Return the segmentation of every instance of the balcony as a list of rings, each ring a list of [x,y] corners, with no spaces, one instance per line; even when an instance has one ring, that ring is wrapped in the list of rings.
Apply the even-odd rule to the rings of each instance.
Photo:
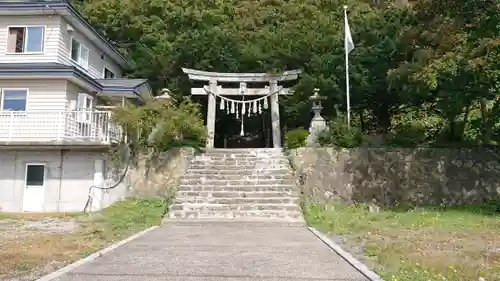
[[[121,128],[110,120],[111,111],[99,111],[93,110],[91,111],[0,111],[0,144],[17,145],[15,144],[32,145],[108,145],[119,142],[123,137]]]

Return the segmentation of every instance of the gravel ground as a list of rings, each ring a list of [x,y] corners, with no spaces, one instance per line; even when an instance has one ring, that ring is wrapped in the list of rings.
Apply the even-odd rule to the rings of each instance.
[[[45,218],[37,220],[9,219],[0,220],[0,239],[5,239],[18,238],[26,236],[30,236],[34,234],[38,235],[41,234],[51,234],[70,233],[75,231],[80,227],[75,219]]]
[[[33,256],[39,255],[41,246],[35,245],[31,251],[33,241],[37,241],[42,237],[48,237],[51,235],[64,235],[76,232],[80,227],[75,218],[61,218],[47,217],[38,219],[28,218],[14,218],[0,219],[0,255],[1,259],[11,259],[10,263],[4,263],[0,268],[0,280],[5,281],[25,281],[34,280],[40,276],[48,273],[64,265],[65,262],[52,260],[31,266],[29,270],[25,270],[22,258],[19,258],[33,251]],[[13,261],[17,258],[21,259],[18,261]],[[17,249],[13,251],[13,246]],[[52,245],[46,245],[48,248]],[[16,251],[19,253],[17,256]],[[29,264],[29,261],[25,261]]]

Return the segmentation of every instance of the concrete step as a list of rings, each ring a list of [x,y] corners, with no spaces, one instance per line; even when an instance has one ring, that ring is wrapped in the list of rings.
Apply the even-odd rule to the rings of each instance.
[[[243,191],[211,190],[203,191],[195,190],[183,191],[177,190],[177,198],[189,197],[200,198],[264,198],[297,197],[299,196],[299,192],[294,190],[290,188],[285,191],[267,191],[256,191],[253,189],[249,189],[249,191]]]
[[[293,175],[289,174],[290,175],[279,175],[281,174],[275,175],[265,174],[243,175],[202,175],[190,173],[182,176],[181,180],[198,180],[202,181],[213,180],[236,181],[248,181],[271,180],[286,180],[290,179],[293,180]]]
[[[281,192],[288,192],[286,193],[295,192],[299,192],[295,185],[287,185],[283,184],[279,185],[278,184],[272,185],[267,184],[265,185],[261,184],[253,185],[233,185],[229,186],[225,185],[202,184],[198,185],[191,185],[181,184],[177,189],[177,193],[184,192],[207,192],[207,194],[218,192]]]
[[[193,162],[201,161],[205,162],[210,161],[214,162],[215,161],[235,161],[246,162],[244,161],[256,163],[257,162],[265,163],[280,162],[284,162],[289,163],[289,160],[287,158],[279,156],[259,157],[254,157],[250,156],[246,157],[232,157],[214,156],[200,155],[202,156],[197,156],[193,158]]]
[[[242,175],[265,174],[294,175],[290,170],[286,168],[276,169],[271,168],[267,169],[256,169],[250,168],[244,169],[212,169],[208,167],[198,168],[189,167],[186,171],[187,176],[193,174],[200,175]],[[238,168],[240,167],[235,167]]]
[[[239,227],[243,228],[248,227],[290,227],[302,227],[307,226],[304,220],[300,219],[292,218],[282,219],[284,218],[260,217],[245,217],[223,218],[225,217],[215,218],[210,217],[204,218],[190,218],[189,220],[182,218],[170,218],[167,216],[162,220],[162,224],[167,224],[202,226],[207,224],[214,225],[227,225],[229,224],[233,227]]]
[[[258,210],[254,211],[247,211],[243,212],[226,210],[228,211],[191,211],[178,210],[169,212],[168,216],[171,218],[198,219],[239,219],[243,218],[248,219],[259,219],[263,221],[267,219],[271,220],[276,219],[280,219],[283,221],[288,221],[303,222],[303,219],[301,211],[262,211]]]
[[[205,148],[205,153],[216,152],[222,152],[226,151],[233,152],[231,151],[239,152],[258,151],[283,151],[283,148],[207,148],[206,150]]]
[[[205,211],[293,211],[300,210],[300,207],[296,204],[274,204],[258,203],[232,204],[225,204],[189,203],[185,203],[181,204],[172,204],[169,209],[173,211],[177,210],[181,210],[188,211],[192,210]]]
[[[262,169],[273,168],[275,169],[280,168],[286,168],[288,167],[286,163],[279,163],[261,164],[255,163],[251,164],[247,163],[240,163],[236,162],[232,161],[234,162],[222,163],[216,163],[212,165],[208,163],[203,164],[203,166],[199,163],[193,163],[187,167],[195,169],[197,167],[202,167],[202,169],[211,169],[216,168],[222,170],[232,170],[238,168],[240,169],[247,168],[250,166],[252,167],[250,169],[264,170]]]
[[[263,185],[275,186],[282,185],[294,185],[296,181],[292,178],[278,179],[260,179],[256,178],[248,179],[233,180],[221,179],[199,179],[201,178],[193,179],[186,179],[182,178],[180,182],[181,185],[206,185],[229,186],[235,186],[248,185],[246,186]]]
[[[199,155],[194,157],[194,160],[204,160],[202,161],[211,160],[227,160],[231,159],[236,160],[249,160],[258,161],[277,160],[275,159],[284,160],[289,160],[285,157],[280,155],[252,155],[232,154],[218,154],[214,155]]]
[[[279,170],[283,169],[288,171],[290,168],[288,163],[284,164],[271,164],[264,166],[254,164],[236,165],[217,164],[209,163],[196,163],[192,162],[188,167],[188,170],[202,170],[225,171],[239,170],[258,169],[270,169]]]
[[[188,167],[194,166],[195,167],[201,166],[206,168],[223,166],[226,167],[239,166],[237,167],[249,166],[253,169],[261,169],[279,167],[289,167],[290,164],[286,161],[279,160],[259,161],[238,160],[234,160],[228,159],[230,160],[215,160],[217,161],[209,160],[204,160],[200,161],[196,160],[193,160]]]
[[[287,157],[279,153],[247,153],[249,154],[241,153],[212,153],[208,154],[204,154],[195,156],[195,158],[200,158],[202,159],[211,158],[215,159],[220,158],[234,158],[239,159],[243,158],[243,159],[247,158],[252,159],[262,159],[275,158],[279,158],[286,159]]]
[[[231,169],[231,167],[242,167],[251,166],[253,170],[254,169],[260,169],[282,167],[287,167],[288,163],[284,162],[262,163],[243,161],[215,161],[217,162],[205,161],[199,162],[193,161],[189,167],[203,167],[207,168],[224,166],[224,169]]]
[[[283,155],[283,152],[284,153],[282,149],[277,149],[270,148],[266,149],[211,149],[207,150],[202,154],[207,155],[229,155],[233,154],[238,155],[270,155],[268,154],[277,155]]]
[[[188,197],[181,196],[177,196],[174,201],[175,204],[182,204],[186,203],[191,204],[229,204],[233,205],[254,204],[300,204],[300,198],[291,196],[285,197],[269,197],[265,198],[261,197],[254,198],[250,197],[230,197],[226,198],[216,197],[202,197],[186,196]]]

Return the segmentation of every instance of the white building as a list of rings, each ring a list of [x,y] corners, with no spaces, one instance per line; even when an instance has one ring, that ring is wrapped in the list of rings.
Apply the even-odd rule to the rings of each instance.
[[[129,68],[129,64],[116,48],[91,27],[71,5],[64,1],[18,1],[0,0],[0,212],[57,212],[82,211],[87,201],[90,186],[106,186],[105,177],[109,147],[122,139],[121,129],[110,121],[110,112],[95,109],[102,103],[103,99],[140,101],[151,97],[151,90],[145,79],[122,79],[122,70]],[[93,189],[93,209],[100,209],[121,198],[125,191],[123,186],[111,190]]]

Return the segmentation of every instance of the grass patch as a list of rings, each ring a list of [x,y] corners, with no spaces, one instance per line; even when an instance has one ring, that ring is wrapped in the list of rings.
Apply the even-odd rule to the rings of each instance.
[[[500,280],[500,216],[479,212],[479,208],[453,209],[444,210],[422,209],[405,211],[401,210],[382,210],[378,213],[370,213],[366,205],[347,206],[338,204],[326,205],[328,206],[305,204],[305,217],[309,224],[324,232],[337,235],[341,235],[345,238],[347,250],[361,244],[364,249],[364,256],[368,256],[372,266],[385,280],[414,281],[443,280],[457,281],[470,280],[477,280],[481,277],[487,280]]]
[[[126,200],[117,203],[97,213],[87,214],[80,213],[76,214],[0,214],[0,221],[7,220],[12,223],[10,228],[5,225],[3,230],[11,235],[0,235],[0,280],[22,277],[31,280],[83,257],[87,256],[108,245],[154,225],[159,225],[166,211],[167,203],[161,200]],[[77,226],[73,231],[47,232],[42,229],[23,228],[22,225],[27,222],[40,221],[51,221],[55,219],[62,221],[74,221]]]
[[[88,235],[106,242],[111,242],[122,239],[132,234],[155,225],[159,225],[166,211],[166,202],[162,200],[125,200],[117,203],[105,209],[99,213],[93,214],[91,216],[81,217],[80,222]]]

